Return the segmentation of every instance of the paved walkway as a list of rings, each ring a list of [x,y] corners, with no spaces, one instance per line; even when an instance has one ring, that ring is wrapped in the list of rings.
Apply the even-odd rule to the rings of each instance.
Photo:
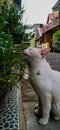
[[[34,115],[34,104],[35,106],[36,102],[25,102],[24,105],[24,112],[26,120],[26,124],[27,130],[60,130],[60,121],[55,121],[51,118],[50,117],[49,123],[45,126],[40,125],[39,122],[39,118]]]

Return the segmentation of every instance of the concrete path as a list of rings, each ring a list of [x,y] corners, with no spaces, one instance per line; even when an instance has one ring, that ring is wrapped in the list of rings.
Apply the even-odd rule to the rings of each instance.
[[[26,123],[27,130],[60,130],[60,121],[54,121],[54,120],[50,118],[49,121],[49,123],[47,125],[43,126],[39,124],[39,118],[34,115],[34,104],[35,106],[36,102],[25,102],[24,105],[24,112]]]

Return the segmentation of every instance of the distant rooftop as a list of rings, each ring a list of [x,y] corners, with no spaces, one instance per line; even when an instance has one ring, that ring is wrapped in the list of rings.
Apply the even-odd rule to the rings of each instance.
[[[54,6],[51,8],[54,10],[59,10],[60,12],[60,0],[58,0]]]
[[[36,23],[32,26],[35,27],[33,26],[38,25],[40,27],[44,26],[43,25],[42,23]]]

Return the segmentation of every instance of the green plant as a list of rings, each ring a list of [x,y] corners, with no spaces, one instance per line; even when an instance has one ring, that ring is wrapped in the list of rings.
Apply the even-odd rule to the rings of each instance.
[[[60,31],[59,29],[56,33],[55,32],[53,36],[54,40],[54,46],[55,50],[58,50],[56,51],[60,50]]]
[[[24,11],[24,7],[23,7],[20,9],[17,4],[14,3],[9,6],[7,0],[3,0],[5,1],[0,5],[0,15],[4,16],[6,20],[7,24],[6,28],[5,28],[7,32],[8,28],[9,28],[11,34],[14,33],[23,33],[24,31],[24,27],[22,21],[22,19]]]
[[[12,53],[14,52],[14,48],[13,41],[12,37],[8,29],[8,33],[4,32],[2,31],[4,30],[0,30],[0,86],[4,84],[6,87],[8,85],[10,80],[11,74],[11,68],[14,61],[14,56],[15,58],[16,53]]]
[[[19,54],[20,53],[24,50],[25,47],[26,49],[25,41],[27,38],[26,33],[25,35],[25,31],[26,27],[23,25],[22,21],[22,17],[24,10],[20,11],[17,5],[13,4],[12,6],[8,6],[7,1],[4,1],[0,6],[0,91],[2,90],[3,92],[3,88],[6,89],[7,89],[12,86],[15,81],[15,77],[17,81],[18,77],[19,76],[21,80],[22,78],[22,76],[24,72],[25,64],[24,58],[23,55]],[[14,43],[12,33],[15,32],[13,33],[18,32],[19,34],[19,32],[23,33],[23,37],[20,44],[18,45],[20,46],[15,46]],[[19,75],[17,74],[12,74],[12,71],[16,71],[14,70],[15,68],[14,63],[18,63],[19,65],[20,73]]]

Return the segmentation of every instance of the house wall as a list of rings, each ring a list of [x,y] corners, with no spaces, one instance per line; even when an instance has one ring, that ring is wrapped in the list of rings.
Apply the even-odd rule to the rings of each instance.
[[[52,45],[53,40],[53,36],[52,31],[50,32],[46,32],[48,33],[44,34],[44,42],[48,42],[49,43],[49,47],[53,46]]]
[[[53,35],[56,31],[60,30],[60,25],[48,31],[44,34],[44,42],[49,42],[49,46],[52,47],[53,41]]]

